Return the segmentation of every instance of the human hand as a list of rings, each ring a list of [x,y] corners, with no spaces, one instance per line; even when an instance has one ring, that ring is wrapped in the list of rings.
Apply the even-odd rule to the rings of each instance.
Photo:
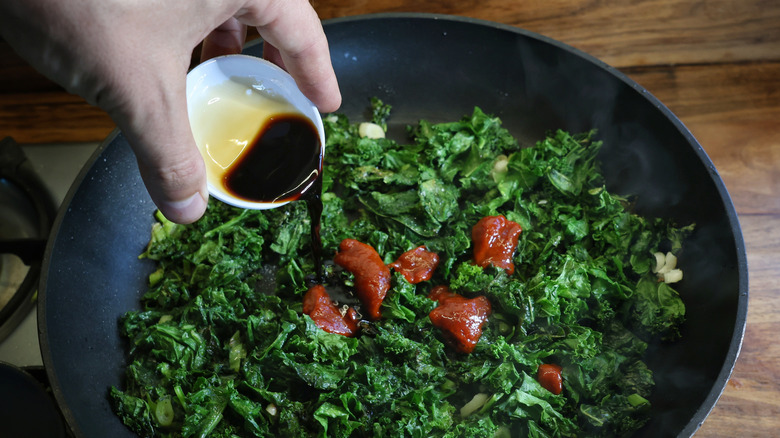
[[[328,45],[319,19],[307,0],[183,0],[162,2],[151,0],[0,0],[0,31],[7,42],[35,68],[70,91],[107,111],[127,138],[136,156],[140,172],[151,198],[166,217],[174,222],[187,223],[197,220],[205,211],[208,195],[204,163],[191,134],[186,105],[186,75],[194,48],[203,41],[202,59],[241,51],[246,36],[246,26],[255,26],[265,42],[265,57],[286,69],[295,79],[300,89],[324,113],[339,108],[341,97],[330,60]]]

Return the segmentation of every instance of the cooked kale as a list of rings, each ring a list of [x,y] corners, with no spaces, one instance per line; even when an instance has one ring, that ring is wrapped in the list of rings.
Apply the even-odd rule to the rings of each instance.
[[[522,147],[496,119],[476,108],[473,114],[453,123],[432,124],[424,120],[409,128],[410,142],[360,137],[357,124],[336,113],[325,118],[327,138],[323,193],[322,242],[327,259],[344,237],[371,244],[388,264],[407,250],[423,245],[440,255],[441,263],[431,280],[415,285],[394,273],[380,322],[362,322],[361,334],[353,338],[323,332],[302,310],[301,302],[315,271],[309,236],[310,219],[303,201],[266,211],[239,210],[211,199],[207,214],[193,225],[177,225],[158,214],[147,251],[140,256],[157,262],[139,311],[130,311],[120,319],[120,331],[128,342],[128,361],[124,389],[111,388],[109,399],[125,424],[141,436],[183,437],[308,436],[351,437],[522,437],[612,436],[629,434],[647,422],[654,376],[643,360],[648,343],[674,338],[686,311],[678,294],[653,273],[654,251],[680,251],[691,226],[680,228],[666,221],[632,214],[630,199],[607,192],[600,172],[594,131],[574,135],[558,130],[531,147]],[[434,285],[447,285],[463,296],[486,295],[494,309],[473,354],[455,353],[427,316],[437,304],[426,296]],[[483,269],[471,263],[471,227],[487,215],[502,215],[522,226],[513,275],[492,267]],[[546,362],[563,367],[563,392],[556,396],[536,382],[537,367]],[[349,289],[351,275],[326,262],[325,277]],[[390,106],[372,99],[373,122],[385,128]],[[460,409],[473,399],[470,411]]]

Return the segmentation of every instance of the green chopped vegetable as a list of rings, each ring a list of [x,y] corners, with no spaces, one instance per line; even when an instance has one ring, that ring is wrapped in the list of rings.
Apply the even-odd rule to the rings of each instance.
[[[607,192],[599,170],[597,133],[554,132],[531,147],[521,147],[497,119],[476,108],[472,114],[452,123],[433,124],[424,120],[409,128],[409,142],[359,137],[357,124],[336,113],[325,118],[327,149],[322,198],[324,205],[321,233],[326,260],[345,237],[372,245],[387,264],[421,244],[440,256],[440,264],[431,280],[412,285],[395,272],[378,322],[362,321],[359,336],[349,337],[324,332],[302,310],[302,299],[315,273],[309,237],[310,221],[305,203],[295,202],[271,211],[240,210],[212,200],[202,220],[187,226],[173,224],[159,214],[144,256],[157,264],[139,310],[126,313],[119,322],[129,353],[124,389],[110,388],[112,406],[125,425],[141,436],[181,437],[312,436],[345,437],[557,437],[626,435],[647,422],[654,376],[643,360],[649,343],[675,340],[686,310],[678,293],[652,273],[655,251],[680,253],[693,226],[680,227],[660,219],[632,214],[630,198]],[[446,285],[464,297],[487,296],[493,311],[472,354],[457,353],[427,316],[437,304],[426,296],[435,285]],[[501,215],[523,227],[513,259],[515,272],[472,264],[471,229],[482,217]],[[549,362],[562,366],[563,391],[556,396],[536,380],[538,366]],[[372,98],[372,121],[385,129],[391,106]],[[348,288],[354,279],[330,263],[325,265],[325,277]],[[342,304],[356,304],[347,293]]]

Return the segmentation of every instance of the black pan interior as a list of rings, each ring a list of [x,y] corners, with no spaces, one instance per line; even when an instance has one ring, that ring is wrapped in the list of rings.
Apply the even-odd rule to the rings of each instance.
[[[344,99],[341,111],[356,120],[362,118],[372,95],[394,106],[390,133],[402,137],[405,126],[422,118],[436,122],[458,119],[476,106],[503,119],[506,126],[523,142],[531,143],[552,129],[583,131],[596,128],[605,145],[601,156],[610,188],[622,193],[638,195],[640,212],[699,224],[680,259],[686,276],[679,288],[689,312],[680,343],[654,346],[649,361],[659,383],[653,400],[654,418],[637,436],[690,436],[696,431],[720,395],[736,359],[743,336],[747,305],[747,269],[743,242],[735,210],[719,176],[699,144],[676,117],[646,91],[614,69],[561,43],[511,27],[464,18],[415,14],[398,14],[343,18],[324,23]],[[154,208],[138,175],[134,158],[122,133],[115,133],[103,144],[72,189],[54,227],[44,263],[39,308],[39,323],[44,361],[57,398],[76,437],[132,436],[109,409],[106,394],[110,385],[121,385],[125,357],[116,322],[121,314],[136,307],[152,265],[137,258],[148,241]],[[249,54],[260,54],[259,44],[246,48]]]

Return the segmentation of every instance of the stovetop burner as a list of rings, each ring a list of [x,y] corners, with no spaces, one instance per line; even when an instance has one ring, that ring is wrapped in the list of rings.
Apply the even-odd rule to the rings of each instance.
[[[27,158],[22,148],[9,137],[0,141],[0,344],[8,337],[33,313],[45,244],[56,214],[56,205],[49,191]],[[68,433],[50,390],[43,367],[33,366],[19,367],[0,358],[0,414],[0,437],[67,437]]]
[[[45,242],[54,220],[56,208],[51,196],[36,173],[19,145],[12,139],[8,137],[0,141],[0,341],[6,338],[33,308]]]

